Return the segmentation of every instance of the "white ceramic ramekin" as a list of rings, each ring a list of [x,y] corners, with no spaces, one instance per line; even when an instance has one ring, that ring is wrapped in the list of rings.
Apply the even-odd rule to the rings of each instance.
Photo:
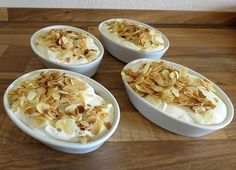
[[[169,41],[165,35],[155,28],[141,22],[136,21],[134,20],[118,18],[116,18],[112,19],[106,20],[101,23],[100,23],[98,28],[100,32],[103,44],[106,49],[110,53],[115,57],[120,60],[126,63],[130,62],[137,59],[145,58],[149,58],[160,59],[164,54],[166,52],[170,45]],[[152,52],[144,52],[134,49],[129,48],[113,40],[109,37],[104,34],[103,29],[102,29],[107,22],[110,22],[114,20],[125,20],[129,22],[134,23],[138,25],[141,25],[148,28],[153,29],[161,33],[162,37],[164,41],[164,49],[158,51]]]
[[[70,26],[60,25],[53,25],[55,26],[51,26],[43,28],[34,33],[31,38],[30,43],[32,49],[43,63],[44,63],[45,66],[49,68],[55,68],[68,70],[72,71],[91,77],[95,74],[102,59],[104,53],[104,49],[102,45],[98,39],[94,36],[88,32],[78,28]],[[37,49],[35,45],[35,39],[40,35],[51,30],[52,29],[65,29],[74,31],[81,32],[88,34],[94,41],[95,43],[98,47],[100,52],[98,58],[91,62],[84,64],[75,64],[77,65],[59,63],[51,60],[41,54]]]
[[[123,80],[126,90],[130,99],[132,103],[141,114],[154,123],[163,128],[180,135],[192,137],[197,137],[202,136],[215,131],[222,128],[226,126],[232,121],[234,114],[234,109],[232,103],[229,98],[218,86],[213,83],[213,86],[216,91],[217,96],[225,103],[227,110],[227,114],[226,118],[222,122],[218,124],[206,125],[201,125],[189,123],[179,120],[169,116],[164,112],[161,110],[155,107],[150,103],[141,97],[137,95],[127,82]],[[133,65],[137,63],[149,61],[159,61],[161,60],[147,59],[138,59],[127,64],[123,69],[127,69],[131,67]],[[205,79],[209,81],[208,79],[196,72],[188,68],[189,72],[189,74]],[[171,62],[163,60],[161,61],[163,61],[169,65],[174,67],[175,68],[179,68],[184,67],[184,66]]]
[[[120,111],[119,106],[115,98],[114,97],[107,89],[97,82],[91,79],[86,76],[73,72],[64,70],[54,69],[40,69],[42,70],[38,70],[30,72],[22,76],[17,79],[9,86],[5,92],[4,97],[4,106],[7,113],[11,120],[23,131],[29,135],[45,144],[54,149],[57,150],[64,152],[73,153],[79,154],[86,153],[93,151],[100,147],[106,140],[108,140],[115,131],[118,126],[120,118]],[[114,108],[114,117],[112,125],[112,127],[108,130],[109,131],[99,138],[93,141],[89,142],[85,144],[75,143],[62,141],[51,138],[44,136],[41,135],[37,133],[28,126],[21,120],[17,117],[15,113],[10,109],[10,107],[7,95],[10,89],[11,89],[16,86],[16,84],[25,79],[31,77],[31,76],[43,71],[48,71],[50,70],[60,71],[62,72],[79,78],[93,87],[96,93],[101,96],[112,104]]]

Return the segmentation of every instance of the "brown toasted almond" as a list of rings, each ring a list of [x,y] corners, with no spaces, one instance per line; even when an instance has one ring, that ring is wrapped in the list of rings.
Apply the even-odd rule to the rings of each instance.
[[[103,125],[103,121],[100,120],[99,119],[91,130],[91,132],[93,135],[97,135],[100,131]]]
[[[41,126],[45,125],[46,123],[47,125],[48,119],[43,116],[38,116],[38,118],[37,116],[35,120],[34,120],[36,125]]]
[[[105,125],[106,129],[110,129],[112,126],[113,125],[109,122],[104,122],[104,127]]]
[[[35,90],[30,90],[27,95],[27,99],[30,101],[31,101],[36,97],[37,93],[36,94]]]
[[[172,89],[172,93],[177,97],[179,97],[179,90],[173,86]]]
[[[48,104],[44,103],[38,103],[36,106],[37,111],[40,113],[44,113],[44,112],[49,110],[50,108],[50,106]]]

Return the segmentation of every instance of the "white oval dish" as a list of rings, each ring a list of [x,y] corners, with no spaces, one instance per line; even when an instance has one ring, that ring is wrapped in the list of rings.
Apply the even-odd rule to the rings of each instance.
[[[89,77],[91,77],[95,74],[102,59],[104,53],[104,49],[100,41],[94,36],[88,32],[78,28],[70,26],[60,25],[54,25],[56,26],[51,26],[43,28],[34,33],[31,37],[30,44],[32,49],[43,63],[44,63],[45,66],[49,68],[55,68],[68,70],[73,71],[78,73],[83,74]],[[99,49],[100,52],[98,58],[93,61],[89,62],[90,63],[71,65],[73,64],[65,64],[54,61],[42,55],[37,49],[35,45],[35,39],[40,35],[51,30],[52,29],[63,29],[70,30],[78,32],[82,32],[88,35],[94,40],[94,42]]]
[[[110,53],[115,57],[120,60],[126,63],[127,63],[134,60],[144,58],[149,58],[160,59],[164,54],[166,52],[170,45],[169,41],[165,35],[158,30],[146,24],[134,20],[118,18],[114,18],[114,19],[105,20],[99,24],[98,28],[101,35],[102,41],[105,47],[108,51]],[[104,33],[103,29],[104,25],[108,22],[114,21],[115,20],[123,20],[139,25],[141,25],[148,28],[152,30],[157,30],[155,31],[160,32],[164,41],[164,47],[162,50],[149,52],[148,51],[144,52],[139,50],[133,49],[123,45],[113,40]]]
[[[132,103],[141,114],[148,119],[157,125],[172,132],[185,136],[192,137],[197,137],[202,136],[215,131],[222,128],[226,126],[232,121],[234,114],[234,109],[232,103],[229,98],[218,86],[213,83],[213,87],[215,90],[217,95],[225,104],[227,109],[227,113],[226,117],[221,123],[217,124],[203,125],[190,123],[179,120],[166,114],[161,110],[157,108],[152,104],[140,96],[136,94],[126,81],[122,80],[124,84],[130,100]],[[138,59],[127,64],[122,70],[130,68],[133,65],[141,62],[156,61],[160,61],[162,60],[148,59]],[[173,67],[178,69],[183,67],[182,65],[167,61],[163,60],[162,61]],[[208,79],[196,72],[188,68],[189,72],[190,75],[197,76],[197,77],[205,79],[209,81]]]
[[[58,150],[64,152],[80,154],[85,153],[91,152],[95,150],[101,146],[106,140],[108,140],[115,131],[118,126],[120,118],[120,111],[119,106],[115,98],[114,97],[107,89],[97,82],[88,77],[85,76],[74,72],[64,70],[54,69],[42,69],[40,70],[36,70],[28,73],[18,78],[13,82],[11,84],[6,90],[4,96],[4,106],[7,113],[11,120],[23,131],[32,137],[40,141],[46,145],[56,150]],[[31,76],[43,71],[51,71],[51,70],[55,71],[59,71],[79,78],[93,87],[96,93],[108,101],[113,105],[114,109],[114,114],[112,126],[105,134],[98,138],[94,140],[84,144],[69,142],[58,140],[45,136],[43,136],[37,133],[28,126],[21,120],[16,115],[10,108],[10,107],[7,94],[8,94],[9,90],[16,86],[16,84],[25,79],[30,77]]]

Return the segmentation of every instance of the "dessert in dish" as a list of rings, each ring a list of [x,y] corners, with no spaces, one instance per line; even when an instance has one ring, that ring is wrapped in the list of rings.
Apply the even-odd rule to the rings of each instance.
[[[88,63],[98,58],[100,52],[98,46],[95,44],[93,39],[87,34],[83,32],[70,30],[68,29],[58,29],[54,28],[56,29],[51,29],[48,31],[44,32],[37,37],[35,39],[35,46],[38,51],[45,57],[50,60],[58,63],[65,64],[76,65]]]
[[[226,118],[227,110],[226,106],[222,100],[217,96],[213,87],[212,83],[207,80],[198,77],[193,75],[188,74],[188,69],[183,67],[181,68],[175,68],[171,66],[166,62],[162,61],[142,60],[139,62],[134,64],[127,68],[122,71],[122,77],[124,81],[128,82],[129,85],[135,92],[137,94],[147,101],[151,103],[153,106],[162,111],[166,114],[172,117],[185,122],[202,125],[217,124],[221,123]]]
[[[159,51],[163,49],[164,49],[164,41],[162,37],[162,34],[155,29],[151,29],[151,27],[147,27],[146,25],[141,25],[143,24],[130,20],[120,19],[117,19],[113,20],[109,20],[105,23],[101,29],[102,29],[103,34],[104,34],[109,38],[118,43],[129,48],[140,51],[145,52],[152,52]]]
[[[11,109],[17,116],[20,119],[27,125],[37,133],[43,136],[64,141],[71,142],[86,143],[94,140],[105,134],[112,126],[114,109],[112,104],[107,101],[100,96],[96,94],[93,88],[89,84],[78,78],[63,72],[49,70],[51,71],[41,71],[17,83],[13,88],[9,90],[7,95]]]

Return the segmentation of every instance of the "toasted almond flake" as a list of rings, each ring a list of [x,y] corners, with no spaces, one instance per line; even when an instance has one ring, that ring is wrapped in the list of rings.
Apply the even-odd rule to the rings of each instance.
[[[72,125],[72,120],[68,119],[66,119],[64,125],[62,129],[65,133],[72,135],[74,133],[74,129]]]
[[[97,135],[100,131],[103,125],[103,121],[99,120],[97,122],[91,130],[91,133],[95,135]]]
[[[55,119],[57,118],[57,114],[53,112],[49,112],[47,113],[50,118]]]
[[[41,116],[37,116],[39,117],[36,117],[34,121],[36,125],[42,126],[48,123],[48,121],[45,117]]]
[[[179,79],[179,75],[180,76],[178,72],[179,71],[174,71],[175,75],[176,75],[176,79]]]
[[[89,123],[85,121],[80,121],[80,124],[84,126],[85,127],[89,126]]]
[[[169,76],[170,76],[171,80],[172,79],[176,78],[176,76],[175,72],[171,72]]]
[[[70,105],[65,108],[65,112],[68,113],[75,111],[77,108],[77,106],[75,105]]]
[[[139,85],[134,86],[137,87],[135,88],[144,93],[152,93],[152,91],[147,88],[144,87]]]
[[[172,93],[177,97],[179,97],[179,93],[178,89],[177,89],[174,87],[172,87]]]
[[[68,96],[69,92],[62,90],[60,90],[59,93],[63,94],[67,94]]]
[[[132,82],[133,80],[133,78],[125,74],[124,73],[123,79],[127,82]]]
[[[65,119],[61,119],[59,120],[55,123],[55,127],[58,129],[63,129],[63,127],[65,123]]]
[[[36,107],[36,108],[39,113],[44,113],[44,112],[49,110],[50,108],[50,106],[48,104],[44,103],[38,103]]]
[[[144,73],[145,75],[150,67],[150,63],[149,63],[145,64],[145,65],[142,71],[143,75]]]
[[[60,104],[67,103],[69,103],[69,99],[65,97],[62,97],[59,101]]]
[[[151,83],[151,88],[156,92],[161,92],[165,89],[161,86],[159,86],[153,83],[152,85]]]
[[[113,125],[109,122],[104,122],[104,126],[108,129],[110,129],[112,126]]]
[[[167,70],[163,70],[162,73],[166,80],[167,79],[168,80],[170,76],[170,72]]]
[[[99,116],[101,119],[101,120],[105,121],[104,120],[108,119],[108,113],[104,112],[103,112],[99,114]]]
[[[95,116],[91,116],[87,118],[87,122],[90,124],[95,124],[97,121],[97,117]]]
[[[19,108],[19,104],[20,106],[19,101],[15,101],[13,102],[12,103],[12,109],[15,113]]]
[[[202,106],[198,106],[194,108],[193,108],[196,113],[201,114],[205,113],[206,111],[206,109]]]
[[[139,77],[139,78],[135,80],[135,84],[137,84],[137,85],[144,81],[144,77]]]
[[[56,92],[52,94],[53,99],[58,100],[56,101],[60,100],[60,94]]]
[[[183,77],[187,76],[188,71],[187,68],[182,68],[179,70],[180,76],[184,76]]]
[[[27,98],[30,102],[31,101],[36,97],[37,93],[36,94],[35,90],[31,90],[31,92],[30,90],[27,96]]]
[[[31,115],[36,112],[36,108],[32,106],[29,107],[24,110],[24,111],[26,114]]]

